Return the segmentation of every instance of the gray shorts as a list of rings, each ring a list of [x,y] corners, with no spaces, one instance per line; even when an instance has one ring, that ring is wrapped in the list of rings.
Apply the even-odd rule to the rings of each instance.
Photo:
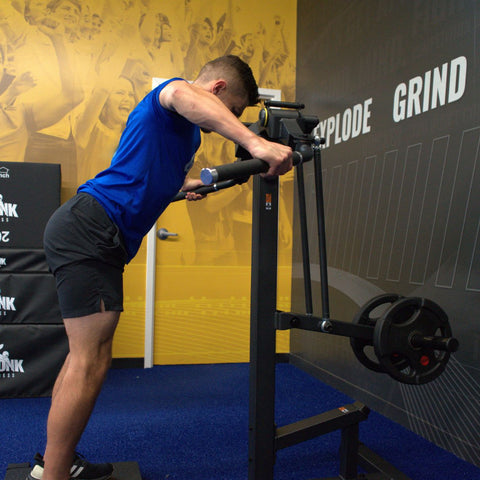
[[[102,300],[107,311],[123,311],[123,273],[127,255],[118,227],[108,216],[103,208],[93,196],[81,192],[61,206],[52,216],[46,226],[44,236],[44,245],[47,262],[55,277],[60,308],[63,318],[75,318],[100,312]]]

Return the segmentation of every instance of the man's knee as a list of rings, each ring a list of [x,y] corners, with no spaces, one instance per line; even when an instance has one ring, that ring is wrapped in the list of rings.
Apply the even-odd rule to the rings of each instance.
[[[96,383],[102,381],[111,366],[112,358],[111,347],[107,345],[102,345],[95,349],[88,348],[84,351],[77,349],[74,353],[70,352],[70,359],[69,363],[70,371],[75,372],[76,375],[80,375],[85,377],[85,381],[92,381]]]

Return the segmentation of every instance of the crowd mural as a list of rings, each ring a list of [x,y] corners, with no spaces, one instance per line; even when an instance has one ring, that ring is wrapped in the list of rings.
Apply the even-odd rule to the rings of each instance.
[[[281,90],[283,100],[294,101],[295,45],[295,2],[291,0],[256,2],[249,0],[3,0],[0,4],[0,157],[3,161],[49,163],[60,163],[62,172],[62,202],[72,196],[80,184],[108,166],[130,112],[152,87],[152,79],[178,77],[193,81],[204,63],[220,55],[235,54],[250,64],[260,87]],[[197,252],[193,261],[207,264],[218,260],[215,256],[228,254],[231,262],[249,262],[245,256],[244,237],[250,226],[251,181],[215,198],[208,198],[202,207],[189,206]],[[213,134],[205,137],[191,176],[198,175],[202,166],[232,162],[235,157],[234,146]],[[290,217],[286,211],[282,238],[288,245]],[[259,109],[250,109],[242,120],[255,121]],[[209,229],[205,228],[205,214],[209,219]]]

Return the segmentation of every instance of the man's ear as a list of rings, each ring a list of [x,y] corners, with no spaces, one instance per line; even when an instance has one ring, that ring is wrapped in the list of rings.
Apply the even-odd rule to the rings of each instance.
[[[219,94],[226,89],[227,85],[226,81],[222,79],[218,79],[220,80],[216,80],[212,88],[212,92],[214,95],[218,95]]]

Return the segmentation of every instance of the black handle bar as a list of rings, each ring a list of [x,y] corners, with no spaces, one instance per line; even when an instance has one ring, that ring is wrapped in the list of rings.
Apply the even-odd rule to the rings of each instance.
[[[265,100],[264,103],[265,107],[270,107],[289,108],[299,110],[304,109],[305,105],[302,103],[293,102],[289,102],[270,100]]]
[[[228,188],[239,183],[237,180],[230,179],[232,180],[227,180],[210,185],[200,187],[192,191],[199,194],[206,194],[210,193],[215,192],[222,189]],[[182,191],[176,194],[172,201],[173,202],[185,199],[188,192]]]
[[[200,178],[205,185],[209,185],[224,180],[242,178],[261,173],[266,173],[269,169],[269,164],[261,159],[256,159],[238,161],[230,164],[221,165],[211,168],[204,168],[201,172]],[[298,151],[294,151],[292,156],[293,160],[293,165],[298,165],[304,161],[304,155]],[[310,158],[305,158],[306,160]]]

